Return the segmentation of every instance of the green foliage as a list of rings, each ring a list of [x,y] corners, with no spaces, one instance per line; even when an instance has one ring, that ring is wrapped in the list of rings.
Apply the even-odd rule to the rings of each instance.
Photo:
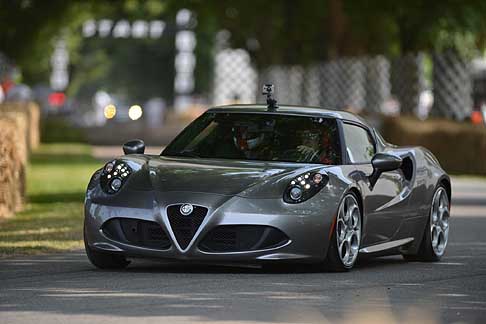
[[[318,0],[296,1],[287,0],[273,1],[241,0],[230,0],[223,3],[218,1],[187,1],[188,5],[199,14],[199,21],[216,20],[220,30],[224,28],[231,32],[233,45],[237,47],[247,47],[247,40],[254,37],[260,45],[260,49],[251,53],[259,65],[277,64],[300,64],[340,56],[349,56],[365,54],[375,54],[398,55],[409,52],[441,50],[446,47],[473,50],[484,46],[486,35],[486,2],[481,0],[470,0],[462,1],[454,0],[434,1],[416,0],[400,1],[378,0]]]
[[[0,2],[0,50],[15,61],[22,69],[24,78],[27,82],[34,82],[47,80],[47,72],[49,68],[49,61],[55,37],[59,36],[63,30],[67,30],[72,26],[77,25],[86,14],[96,9],[97,5],[95,0],[88,1],[76,0],[69,1],[61,0],[51,0],[47,1],[37,0],[24,1],[6,0]]]
[[[247,48],[248,39],[257,39],[259,46],[258,50],[250,50],[258,65],[265,65],[269,63],[281,64],[305,63],[317,59],[323,59],[326,55],[326,22],[327,8],[326,1],[315,0],[299,1],[292,1],[288,0],[280,1],[230,0],[223,3],[218,1],[196,1],[190,2],[190,6],[198,15],[198,23],[204,25],[215,22],[219,29],[225,29],[231,32],[231,42],[234,47]]]
[[[478,40],[483,37],[486,30],[483,22],[486,18],[486,2],[479,0],[460,1],[454,0],[434,1],[411,0],[399,3],[387,1],[371,2],[377,4],[374,11],[380,15],[388,17],[393,23],[396,34],[393,38],[397,40],[401,53],[424,51],[439,51],[447,48],[464,49],[465,44],[469,49],[476,48],[481,45],[470,40],[468,44],[463,41],[451,41],[473,39]]]
[[[236,47],[248,48],[258,65],[279,64],[303,64],[334,57],[367,54],[400,55],[407,52],[426,51],[439,51],[449,48],[453,48],[468,56],[474,55],[476,50],[484,48],[486,41],[486,0],[452,0],[434,1],[416,0],[400,1],[378,0],[276,0],[272,1],[246,0],[209,1],[205,0],[121,0],[117,1],[101,0],[27,0],[22,1],[6,0],[0,2],[0,50],[16,60],[22,69],[26,82],[46,81],[53,39],[61,34],[67,38],[71,54],[73,82],[70,93],[87,92],[86,86],[113,83],[113,88],[136,97],[161,95],[167,98],[171,96],[167,82],[173,75],[172,47],[170,38],[155,42],[140,40],[117,40],[118,45],[108,40],[99,41],[82,39],[80,35],[80,24],[88,18],[135,19],[162,19],[172,22],[178,9],[186,7],[197,13],[197,25],[198,40],[197,91],[204,91],[210,88],[209,80],[213,39],[217,30],[226,29],[231,32],[231,44]],[[259,48],[248,46],[249,40]]]
[[[101,88],[112,93],[119,93],[130,97],[126,99],[139,100],[145,100],[154,96],[160,96],[166,98],[172,98],[174,70],[174,36],[169,34],[157,40],[147,39],[100,39],[96,38],[85,40],[81,52],[85,58],[72,72],[75,82],[74,86],[80,86],[79,94],[91,97],[96,90]]]

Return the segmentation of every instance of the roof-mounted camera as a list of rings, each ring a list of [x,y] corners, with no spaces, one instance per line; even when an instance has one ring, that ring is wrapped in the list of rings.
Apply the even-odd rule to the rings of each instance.
[[[263,87],[262,94],[267,96],[267,106],[268,110],[275,110],[278,108],[278,104],[276,99],[273,98],[274,89],[274,85],[272,84],[264,84]]]

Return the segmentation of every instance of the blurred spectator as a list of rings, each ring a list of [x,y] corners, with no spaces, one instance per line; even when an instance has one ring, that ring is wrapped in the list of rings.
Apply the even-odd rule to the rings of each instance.
[[[2,89],[5,95],[6,96],[10,89],[12,89],[14,86],[15,85],[13,81],[12,82],[9,78],[5,78],[5,79],[1,81],[0,86]]]
[[[20,84],[10,87],[6,95],[5,101],[28,101],[32,100],[32,92],[30,88],[27,85],[21,84]]]

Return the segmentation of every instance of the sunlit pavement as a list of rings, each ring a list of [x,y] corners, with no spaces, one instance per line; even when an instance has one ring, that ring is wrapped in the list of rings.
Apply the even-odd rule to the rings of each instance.
[[[129,322],[146,323],[217,322],[246,323],[289,322],[359,322],[374,323],[411,322],[451,322],[484,323],[486,319],[486,180],[455,178],[453,188],[454,199],[452,212],[450,244],[446,255],[441,263],[407,263],[400,257],[390,257],[361,262],[356,269],[348,273],[323,273],[304,267],[271,271],[252,268],[234,268],[136,262],[125,271],[111,272],[95,270],[88,262],[83,252],[21,258],[0,261],[0,323],[34,322],[39,323],[124,323]]]

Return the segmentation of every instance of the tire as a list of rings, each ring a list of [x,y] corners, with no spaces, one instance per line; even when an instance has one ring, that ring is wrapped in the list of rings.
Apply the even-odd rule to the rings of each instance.
[[[448,240],[449,230],[449,222],[450,210],[449,198],[446,190],[443,185],[439,185],[434,192],[429,213],[424,231],[423,238],[417,254],[407,255],[403,255],[404,259],[408,261],[414,261],[435,262],[440,261],[441,257],[444,255]]]
[[[337,272],[349,271],[355,264],[358,256],[361,240],[362,222],[361,211],[357,196],[351,192],[344,196],[339,205],[334,228],[330,241],[327,255],[324,266],[326,270]]]
[[[96,267],[100,269],[123,269],[127,267],[130,262],[122,255],[113,253],[101,252],[93,249],[89,247],[86,240],[84,232],[84,240],[85,250],[88,258],[91,263]]]

